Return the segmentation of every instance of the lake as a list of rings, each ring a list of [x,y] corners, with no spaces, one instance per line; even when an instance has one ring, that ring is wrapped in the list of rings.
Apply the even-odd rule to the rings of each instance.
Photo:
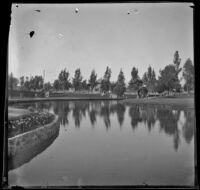
[[[148,106],[124,105],[115,101],[54,101],[52,102],[44,102],[17,104],[16,107],[26,108],[30,106],[56,114],[59,118],[59,131],[55,138],[41,148],[38,148],[38,153],[32,157],[29,161],[16,168],[10,169],[8,173],[9,181],[9,185],[29,186],[66,185],[142,185],[146,184],[151,185],[194,185],[194,146],[195,114],[194,109],[172,109],[167,106]]]

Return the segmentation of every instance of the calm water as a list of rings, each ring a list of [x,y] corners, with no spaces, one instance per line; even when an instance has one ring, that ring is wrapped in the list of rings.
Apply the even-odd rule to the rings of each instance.
[[[59,115],[59,133],[54,140],[46,145],[45,149],[38,150],[38,154],[33,157],[30,161],[15,169],[9,170],[9,185],[19,185],[23,186],[28,185],[123,185],[141,185],[145,183],[151,185],[194,185],[194,122],[195,114],[193,109],[187,110],[174,110],[169,107],[158,107],[154,106],[150,107],[140,106],[126,106],[113,101],[76,101],[72,102],[51,102],[27,104],[19,104],[18,107],[27,107],[31,105],[38,109],[42,109]]]

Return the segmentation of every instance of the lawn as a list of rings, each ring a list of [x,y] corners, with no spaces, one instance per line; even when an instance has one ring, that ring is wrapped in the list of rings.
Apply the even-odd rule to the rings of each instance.
[[[12,107],[8,107],[8,117],[9,119],[13,119],[24,115],[30,114],[30,111],[27,109],[21,109]]]
[[[172,97],[174,98],[166,97],[156,97],[152,98],[136,99],[130,99],[122,100],[119,102],[127,104],[148,105],[167,105],[178,108],[189,108],[193,109],[194,107],[194,98],[188,97],[189,98],[183,97]]]

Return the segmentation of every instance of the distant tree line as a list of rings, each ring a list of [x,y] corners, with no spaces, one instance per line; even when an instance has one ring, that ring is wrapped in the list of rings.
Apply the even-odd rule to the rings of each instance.
[[[93,69],[88,80],[84,80],[82,76],[80,68],[75,70],[74,76],[71,81],[69,72],[65,69],[60,72],[57,79],[52,84],[49,82],[44,83],[44,80],[42,76],[26,77],[23,76],[18,79],[11,73],[8,78],[8,88],[12,90],[20,84],[20,90],[45,90],[47,91],[51,89],[57,90],[68,90],[72,88],[76,91],[85,90],[93,92],[98,85],[101,92],[107,93],[110,91],[122,97],[126,90],[135,92],[143,86],[147,88],[149,92],[156,92],[161,93],[165,91],[170,92],[180,92],[182,88],[180,81],[182,79],[186,80],[185,81],[183,88],[185,91],[189,92],[194,89],[194,66],[190,58],[187,59],[182,68],[180,68],[181,59],[177,50],[174,55],[173,63],[168,65],[163,69],[159,71],[159,75],[157,80],[154,69],[149,65],[146,72],[144,73],[142,78],[139,77],[137,68],[133,67],[131,71],[131,79],[128,83],[127,88],[125,82],[125,77],[121,68],[116,82],[111,82],[110,80],[112,72],[111,73],[111,68],[107,67],[103,77],[101,79],[97,79],[97,73]],[[183,71],[181,79],[180,80],[178,76],[181,71]]]
[[[33,77],[33,76],[29,78],[30,77],[25,77],[23,76],[19,78],[21,79],[16,79],[18,78],[14,77],[12,73],[8,76],[8,89],[12,89],[10,90],[16,89],[16,87],[17,87],[19,83],[20,85],[20,89],[23,90],[38,90],[43,89],[44,85],[43,77],[37,75]]]

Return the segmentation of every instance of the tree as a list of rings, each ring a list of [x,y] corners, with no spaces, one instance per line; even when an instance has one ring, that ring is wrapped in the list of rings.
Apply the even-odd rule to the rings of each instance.
[[[31,77],[30,82],[30,87],[29,85],[30,89],[32,89],[36,90],[37,89],[38,90],[43,88],[43,83],[44,81],[42,76],[40,76],[36,75],[35,77]]]
[[[159,93],[161,93],[165,91],[165,89],[164,84],[160,81],[162,80],[157,80],[155,86],[155,91]]]
[[[175,71],[176,69],[177,75],[181,70],[181,68],[179,68],[181,60],[180,56],[179,58],[179,53],[177,50],[174,55],[174,59],[173,62],[175,66]]]
[[[79,68],[75,70],[75,74],[73,80],[73,86],[75,90],[76,91],[81,89],[81,84],[82,78],[80,69]]]
[[[56,90],[59,90],[59,81],[60,80],[56,79],[53,84],[53,88]]]
[[[129,82],[129,89],[136,91],[143,85],[143,81],[141,80],[140,79],[138,75],[138,69],[137,69],[134,67],[133,66],[131,73],[131,80]]]
[[[30,82],[28,77],[26,77],[26,79],[24,83],[24,89],[26,90],[30,90]]]
[[[143,85],[143,81],[142,80],[138,78],[139,79],[133,80],[131,79],[129,83],[129,89],[130,89],[134,91],[136,91]]]
[[[137,69],[134,67],[133,67],[131,72],[131,76],[133,80],[138,79],[139,78],[138,73],[138,69]]]
[[[189,91],[194,89],[194,67],[190,58],[188,58],[185,63],[183,67],[183,77],[185,81],[184,88],[188,93],[191,92]]]
[[[118,79],[116,85],[114,89],[114,91],[117,95],[118,96],[123,96],[124,93],[126,89],[125,83],[125,79],[124,74],[121,69],[120,72],[118,76]]]
[[[87,90],[89,90],[89,83],[88,85],[87,80],[83,80],[82,85],[81,84],[82,89]]]
[[[50,83],[50,82],[46,83],[45,82],[44,87],[45,91],[49,91],[52,87]]]
[[[148,83],[148,79],[147,72],[145,72],[142,79],[143,83],[143,84],[147,85]]]
[[[178,76],[182,69],[180,68],[179,68],[181,61],[181,59],[177,50],[174,55],[174,59],[173,62],[175,67],[176,77],[176,82],[177,80],[175,87],[176,92],[180,92],[181,90],[181,86]]]
[[[97,73],[96,75],[95,70],[92,70],[89,81],[89,84],[90,86],[92,92],[93,90],[97,84]]]
[[[20,85],[22,90],[24,87],[24,82],[25,84],[24,77],[25,76],[21,76],[20,79]]]
[[[63,70],[62,69],[58,77],[59,85],[59,89],[66,90],[68,90],[70,87],[69,76],[69,72],[66,72],[66,69]]]
[[[147,86],[148,91],[152,92],[155,91],[156,79],[155,71],[150,67],[152,66],[149,66],[147,72],[144,73],[143,77],[142,81],[143,79],[143,83]]]
[[[174,65],[168,65],[162,70],[160,70],[159,83],[162,87],[164,91],[165,90],[169,92],[172,91],[178,87],[180,83],[179,84],[179,79],[178,79],[176,70],[175,69]]]
[[[106,92],[110,90],[110,80],[111,74],[111,70],[107,65],[106,71],[104,75],[104,77],[102,81],[101,82],[101,90]]]
[[[34,84],[35,86],[34,81],[34,77],[32,75],[29,80],[29,88],[30,90],[34,89]]]
[[[110,89],[113,93],[115,87],[117,83],[118,82],[111,82],[110,85]]]
[[[12,71],[8,77],[8,88],[12,90],[17,87],[17,86],[19,82],[19,80],[13,76],[13,75]]]

